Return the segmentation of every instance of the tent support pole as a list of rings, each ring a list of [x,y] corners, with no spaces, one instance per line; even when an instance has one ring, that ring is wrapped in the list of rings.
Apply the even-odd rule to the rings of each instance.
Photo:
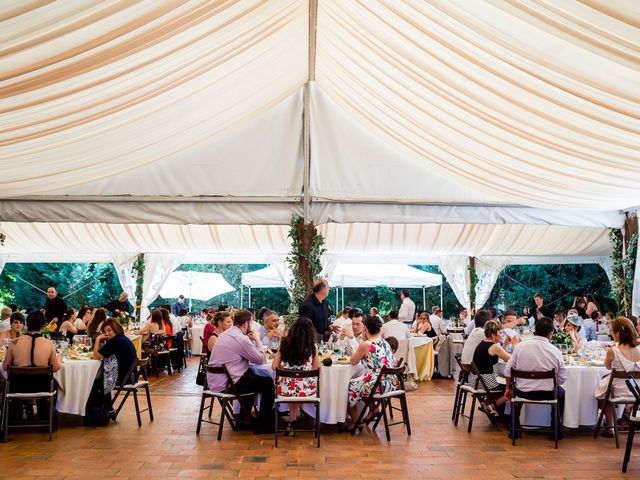
[[[241,283],[240,294],[240,307],[242,310],[243,306],[243,289],[244,289],[242,284]]]
[[[440,289],[440,308],[443,312],[443,285],[441,282]]]
[[[423,286],[422,289],[423,310],[427,310],[426,301],[425,290],[425,286]]]
[[[304,224],[310,223],[309,208],[311,199],[310,184],[310,112],[309,108],[310,100],[310,82],[315,81],[316,47],[317,11],[317,0],[309,0],[309,20],[308,57],[308,79],[304,86],[303,103],[303,157],[304,161],[303,172],[303,208]]]
[[[335,308],[336,312],[335,310],[336,317],[338,315],[339,307],[339,297],[338,299],[339,291],[339,287],[336,287],[336,293],[335,291],[336,297]]]
[[[251,307],[252,297],[252,289],[249,285],[248,290],[248,306]]]
[[[344,310],[344,286],[342,286],[341,288],[342,298],[342,302],[341,300],[342,306],[342,310]]]

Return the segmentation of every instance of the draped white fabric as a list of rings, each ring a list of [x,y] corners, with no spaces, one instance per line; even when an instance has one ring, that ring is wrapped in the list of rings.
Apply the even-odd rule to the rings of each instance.
[[[8,255],[4,254],[0,254],[0,274],[1,274],[7,261],[8,257]]]
[[[476,285],[475,308],[476,310],[483,307],[488,299],[501,271],[509,264],[511,259],[508,257],[501,257],[497,256],[493,257],[482,256],[475,259],[475,269],[478,280]]]
[[[318,5],[315,80],[311,90],[311,194],[315,200],[352,201],[354,205],[318,204],[316,221],[381,221],[378,206],[361,203],[369,200],[392,204],[444,202],[445,209],[463,203],[481,206],[478,222],[564,222],[557,211],[582,211],[572,224],[594,225],[589,212],[613,212],[639,206],[640,145],[640,13],[634,0],[591,0],[587,2],[559,2],[488,0],[436,2],[409,0],[403,2],[319,0]],[[296,207],[289,204],[264,205],[247,203],[227,211],[224,204],[232,197],[253,197],[259,202],[296,198],[301,194],[302,85],[309,80],[309,0],[240,0],[233,2],[58,2],[4,7],[0,35],[0,199],[0,217],[17,221],[106,221],[125,224],[124,209],[135,223],[235,223],[285,223]],[[458,208],[430,213],[429,221],[472,222],[473,214]],[[86,204],[63,207],[25,199],[25,195],[47,200],[53,196],[90,197]],[[106,195],[145,200],[150,196],[166,198],[162,207],[141,201],[115,206],[103,200]],[[394,210],[388,222],[421,221],[421,211]],[[550,212],[511,211],[490,213],[495,208],[533,207]],[[212,203],[200,208],[182,202],[203,195]]]
[[[640,36],[637,29],[640,13],[632,1],[608,2],[519,2],[493,0],[430,2],[411,0],[404,2],[319,1],[316,80],[320,87],[365,128],[413,161],[418,171],[428,170],[455,183],[501,201],[553,209],[607,210],[632,207],[638,204],[637,184],[640,179],[639,123],[640,85]]]
[[[439,258],[438,264],[441,272],[443,273],[460,304],[467,309],[471,309],[470,300],[470,288],[471,284],[469,268],[469,260],[467,256],[444,256]]]
[[[294,94],[307,79],[308,2],[300,0],[260,1],[248,0],[237,2],[56,2],[20,14],[6,11],[0,41],[0,107],[2,127],[0,131],[0,158],[3,162],[0,190],[2,197],[64,191],[72,193],[75,185],[86,184],[169,159],[178,160],[194,153],[207,165],[207,175],[236,166],[233,158],[214,158],[207,152],[194,149],[256,118]],[[178,194],[193,194],[188,181],[172,179],[183,188]],[[289,133],[294,146],[301,144],[294,131]],[[296,163],[289,164],[289,172],[279,172],[291,178]],[[279,150],[283,143],[270,144]]]
[[[145,267],[143,285],[143,290],[141,304],[141,319],[145,320],[149,314],[148,305],[154,301],[158,296],[161,289],[174,269],[180,264],[180,256],[173,254],[150,254],[146,253],[144,256]]]
[[[573,257],[580,257],[581,262],[598,262],[612,253],[607,229],[535,225],[456,225],[348,224],[325,224],[317,227],[325,238],[327,254],[323,260],[325,269],[338,263],[394,263],[437,264],[437,258],[443,255],[488,256],[544,256],[544,263],[573,263]],[[112,261],[111,254],[136,252],[181,254],[184,263],[264,263],[274,256],[283,259],[290,251],[289,227],[283,226],[247,225],[193,225],[50,223],[23,223],[3,222],[2,226],[7,235],[3,252],[9,256],[9,261],[29,261],[35,253],[40,261],[73,261],[74,255],[86,261],[94,254],[97,259]]]
[[[136,288],[137,273],[133,268],[134,265],[137,259],[137,254],[133,253],[120,253],[113,255],[113,260],[112,262],[116,271],[119,282],[124,292],[128,294],[130,304],[137,305]]]

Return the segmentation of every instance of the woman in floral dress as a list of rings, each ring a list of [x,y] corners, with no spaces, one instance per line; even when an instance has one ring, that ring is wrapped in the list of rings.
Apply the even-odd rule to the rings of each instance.
[[[372,389],[377,380],[382,367],[394,367],[395,365],[391,349],[387,342],[379,335],[382,323],[378,317],[368,317],[364,323],[363,340],[351,358],[351,364],[356,365],[361,362],[364,367],[364,373],[350,380],[348,396],[348,411],[352,422],[347,428],[353,427],[358,415],[357,402],[370,395]],[[392,391],[396,389],[399,381],[394,377],[382,379],[381,386],[381,393]]]
[[[295,322],[287,336],[283,338],[279,351],[275,355],[272,365],[274,372],[277,368],[293,370],[311,370],[320,368],[320,362],[315,343],[315,330],[310,319],[306,317],[300,317]],[[309,397],[317,394],[317,379],[313,377],[297,379],[292,379],[280,377],[276,386],[276,396],[281,397]],[[291,402],[289,406],[289,422],[288,429],[292,428],[291,423],[296,421],[299,413],[299,404]]]

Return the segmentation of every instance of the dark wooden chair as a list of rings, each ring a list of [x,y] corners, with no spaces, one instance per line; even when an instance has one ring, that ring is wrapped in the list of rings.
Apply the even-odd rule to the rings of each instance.
[[[551,411],[554,413],[552,425],[548,429],[540,428],[537,430],[547,432],[553,434],[555,438],[555,448],[558,449],[558,441],[560,425],[559,414],[559,405],[557,393],[556,373],[554,369],[547,371],[526,371],[511,369],[511,375],[513,386],[513,395],[510,401],[511,413],[510,411],[511,426],[510,431],[513,445],[515,446],[516,434],[522,434],[525,427],[534,427],[531,425],[521,425],[516,429],[516,415],[519,414],[519,409],[515,409],[517,405],[527,404],[544,405],[551,407]],[[533,400],[516,396],[518,379],[533,379],[531,380],[549,379],[553,381],[552,399],[546,400]]]
[[[355,432],[360,430],[366,413],[369,412],[370,416],[369,420],[374,422],[372,429],[375,431],[381,419],[384,421],[385,431],[387,441],[391,440],[389,426],[402,424],[406,426],[407,435],[411,436],[411,429],[403,378],[402,377],[405,369],[402,365],[401,367],[382,367],[382,368],[368,397],[363,398],[364,406],[351,432],[352,436]],[[392,397],[400,400],[400,409],[402,413],[402,420],[393,423],[389,423],[388,412],[389,403],[386,401]],[[393,391],[381,393],[382,380],[387,376],[395,376],[398,381],[398,389]]]
[[[626,384],[631,393],[634,397],[635,401],[630,418],[629,430],[623,462],[622,472],[626,473],[627,468],[629,461],[634,439],[636,429],[637,429],[640,424],[640,415],[639,411],[640,407],[640,388],[634,378],[630,378],[626,380]]]
[[[202,422],[218,425],[218,431],[217,440],[220,442],[222,435],[224,420],[226,418],[234,431],[237,430],[238,422],[246,423],[253,426],[254,423],[251,409],[247,409],[247,400],[255,401],[256,393],[252,392],[243,394],[239,394],[225,365],[217,366],[213,366],[205,365],[205,373],[225,375],[227,380],[224,392],[215,392],[209,389],[208,382],[205,376],[205,383],[203,389],[196,431],[197,436],[200,434]],[[221,412],[218,422],[211,420],[215,400],[217,400],[221,408]],[[241,414],[239,418],[235,418],[233,412],[233,402],[237,400],[240,405]],[[209,410],[208,415],[208,420],[203,419],[204,410]],[[211,401],[207,406],[207,400]]]
[[[309,378],[316,378],[317,390],[315,395],[311,396],[289,397],[276,395],[274,403],[275,407],[275,421],[274,444],[277,449],[278,443],[278,433],[286,430],[279,430],[279,421],[278,406],[284,403],[309,404],[315,405],[315,424],[314,428],[307,428],[293,429],[292,432],[315,432],[315,436],[317,440],[317,447],[320,447],[320,369],[303,371],[297,370],[282,369],[278,368],[276,371],[275,383],[277,387],[280,378],[299,380]]]
[[[636,372],[629,372],[612,369],[609,379],[609,381],[594,433],[594,438],[597,438],[607,406],[610,405],[614,413],[614,423],[613,421],[614,435],[616,448],[619,448],[619,443],[617,423],[616,407],[619,405],[631,405],[635,404],[635,398],[631,395],[624,397],[613,397],[613,387],[615,379],[624,380],[631,378],[640,378],[640,373]]]
[[[51,441],[54,422],[55,410],[56,390],[52,367],[21,367],[9,366],[3,402],[3,441],[7,441],[9,429],[48,427],[49,441]],[[12,406],[26,401],[47,401],[49,409],[48,420],[34,419],[30,421],[11,421],[11,410]],[[44,386],[46,383],[47,387],[40,392],[26,386],[40,385]]]
[[[150,422],[154,420],[149,385],[147,370],[150,363],[150,358],[138,360],[132,365],[127,375],[123,380],[121,385],[116,386],[115,393],[112,398],[111,405],[112,403],[111,418],[116,420],[128,397],[132,394],[134,402],[135,410],[138,426],[142,427],[141,417],[141,413],[149,411]],[[141,410],[139,402],[138,394],[141,389],[145,391],[147,402],[147,408]],[[116,409],[113,407],[121,393],[125,393]]]

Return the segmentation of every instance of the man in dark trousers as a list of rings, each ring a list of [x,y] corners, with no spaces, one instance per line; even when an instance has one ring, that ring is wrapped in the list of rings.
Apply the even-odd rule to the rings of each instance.
[[[325,334],[331,328],[329,324],[329,304],[326,299],[329,293],[329,282],[325,279],[317,279],[313,285],[311,294],[306,298],[299,308],[299,315],[310,318],[312,321],[316,331],[316,338],[318,341],[322,340]]]
[[[58,323],[60,323],[64,314],[67,309],[67,305],[64,298],[59,295],[55,287],[52,286],[47,289],[47,299],[44,306],[46,319],[48,323],[54,320]]]

